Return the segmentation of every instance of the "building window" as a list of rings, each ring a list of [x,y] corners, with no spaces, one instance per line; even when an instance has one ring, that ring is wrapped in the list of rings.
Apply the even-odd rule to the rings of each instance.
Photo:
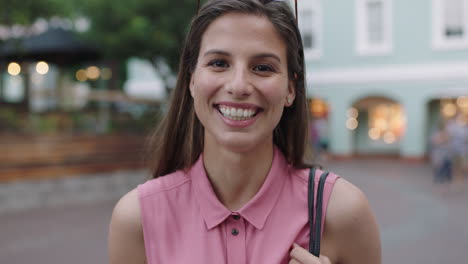
[[[375,141],[379,141],[380,140],[387,144],[391,144],[396,143],[403,137],[405,130],[405,123],[406,123],[403,109],[401,105],[394,103],[389,104],[380,104],[372,107],[367,110],[369,111],[368,128],[369,128],[368,133],[369,138]]]
[[[463,38],[465,34],[464,29],[463,17],[465,16],[463,8],[463,0],[449,0],[445,2],[444,11],[444,33],[446,38],[459,39]]]
[[[301,24],[303,43],[305,49],[312,49],[318,44],[315,41],[316,33],[313,28],[314,16],[313,10],[304,10],[301,14]]]
[[[459,49],[468,48],[468,0],[433,0],[432,12],[433,18],[433,47],[437,49]]]
[[[363,55],[374,55],[391,53],[392,47],[392,0],[356,0],[356,49],[358,54]]]
[[[384,28],[383,13],[383,5],[381,1],[369,1],[366,6],[368,15],[367,25],[368,33],[368,37],[367,41],[375,45],[381,45],[384,41],[383,32]]]
[[[300,28],[303,41],[304,51],[306,58],[311,59],[315,59],[320,57],[322,52],[321,44],[322,40],[322,13],[320,4],[318,0],[311,0],[309,1],[300,2],[299,13],[299,28]]]

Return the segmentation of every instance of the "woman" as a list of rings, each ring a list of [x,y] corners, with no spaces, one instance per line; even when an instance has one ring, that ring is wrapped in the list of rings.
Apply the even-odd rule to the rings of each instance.
[[[233,0],[212,0],[205,4],[192,22],[181,57],[178,81],[168,115],[154,135],[154,162],[153,179],[126,194],[115,207],[110,226],[109,243],[110,263],[291,263],[316,264],[343,263],[380,264],[380,244],[376,223],[365,197],[355,186],[333,174],[326,182],[324,194],[324,226],[320,259],[307,252],[309,232],[307,204],[307,186],[309,167],[305,162],[307,139],[307,109],[305,93],[303,47],[294,16],[285,1]]]

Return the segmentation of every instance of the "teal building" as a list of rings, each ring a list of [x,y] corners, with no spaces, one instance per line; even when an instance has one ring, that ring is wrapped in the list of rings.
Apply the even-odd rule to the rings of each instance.
[[[345,157],[355,155],[395,155],[407,159],[422,159],[427,155],[429,135],[441,118],[451,118],[461,113],[468,117],[468,0],[308,0],[298,2],[298,18],[304,41],[307,72],[307,92],[311,100],[311,113],[327,120],[329,148],[332,155]]]

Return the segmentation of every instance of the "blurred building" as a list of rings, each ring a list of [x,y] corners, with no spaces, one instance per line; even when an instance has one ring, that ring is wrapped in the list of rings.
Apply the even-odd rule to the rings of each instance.
[[[46,21],[43,30],[37,30],[31,25],[31,34],[24,34],[18,37],[0,35],[0,37],[6,37],[5,41],[0,44],[0,102],[12,105],[24,105],[26,109],[36,112],[42,112],[59,108],[69,109],[81,107],[89,89],[86,85],[71,81],[66,77],[67,71],[79,65],[92,62],[96,63],[100,56],[96,48],[85,42],[76,35],[74,31],[60,27],[49,27]],[[91,77],[96,76],[96,69],[95,65],[88,72]],[[96,79],[100,77],[98,72]]]
[[[460,112],[467,117],[468,111],[468,0],[353,0],[349,1],[329,0],[309,0],[299,2],[298,15],[304,43],[307,71],[307,91],[312,103],[311,110],[316,117],[328,119],[329,146],[330,152],[336,156],[391,154],[410,159],[420,159],[426,155],[429,134],[438,121],[438,115],[449,118]]]
[[[132,97],[146,100],[163,101],[168,97],[167,93],[163,79],[160,74],[150,62],[146,60],[135,58],[130,58],[127,63],[127,67],[128,77],[124,84],[124,89],[125,93]]]

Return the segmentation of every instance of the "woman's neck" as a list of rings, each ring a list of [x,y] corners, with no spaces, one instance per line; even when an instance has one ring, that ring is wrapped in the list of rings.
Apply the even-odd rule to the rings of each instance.
[[[256,146],[253,151],[245,152],[236,152],[217,146],[211,146],[210,142],[205,142],[205,146],[203,156],[205,169],[215,192],[219,200],[229,209],[234,211],[239,209],[255,196],[263,184],[270,169],[273,159],[273,154],[274,150],[272,142],[268,142],[260,146]]]

